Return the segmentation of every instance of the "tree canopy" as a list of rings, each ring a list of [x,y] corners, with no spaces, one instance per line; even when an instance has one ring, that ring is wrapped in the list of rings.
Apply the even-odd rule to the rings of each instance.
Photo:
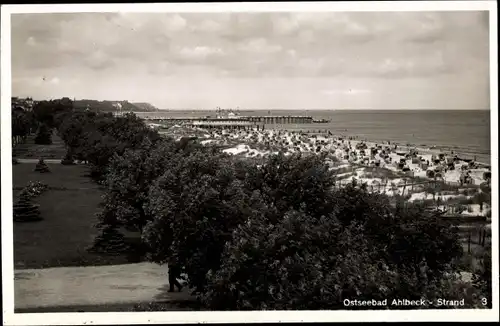
[[[12,137],[26,137],[29,133],[32,128],[34,128],[34,121],[32,113],[25,111],[22,107],[17,107],[12,110],[11,120],[12,122]]]
[[[187,277],[188,283],[207,306],[213,309],[343,309],[342,299],[427,298],[453,293],[455,262],[463,254],[456,228],[423,207],[410,203],[396,205],[385,195],[368,192],[365,185],[336,186],[334,173],[329,168],[324,155],[272,155],[261,162],[243,161],[223,153],[217,147],[203,146],[195,139],[177,141],[161,136],[132,113],[117,117],[107,114],[77,110],[72,110],[70,114],[62,115],[57,127],[68,148],[68,155],[87,160],[91,166],[94,177],[106,188],[98,226],[108,231],[122,227],[139,232],[149,260],[163,265],[174,255]],[[476,281],[478,288],[484,288],[487,281]]]

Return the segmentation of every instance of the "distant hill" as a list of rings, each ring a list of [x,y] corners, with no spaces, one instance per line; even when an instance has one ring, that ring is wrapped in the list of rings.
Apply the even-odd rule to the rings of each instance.
[[[141,112],[154,112],[159,111],[159,109],[151,104],[150,103],[136,102],[135,102],[131,104],[140,109],[141,109]]]
[[[133,103],[126,101],[102,101],[83,99],[81,100],[75,100],[73,103],[75,108],[79,108],[83,109],[88,108],[99,111],[104,112],[129,111],[140,112],[152,112],[159,111],[159,109],[148,103]]]

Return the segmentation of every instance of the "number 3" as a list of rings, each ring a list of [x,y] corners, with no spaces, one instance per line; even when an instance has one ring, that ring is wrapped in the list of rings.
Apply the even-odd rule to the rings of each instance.
[[[486,298],[482,298],[481,301],[483,305],[487,305],[487,299]]]

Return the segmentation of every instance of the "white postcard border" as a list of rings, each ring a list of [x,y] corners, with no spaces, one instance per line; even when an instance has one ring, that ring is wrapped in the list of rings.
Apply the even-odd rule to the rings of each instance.
[[[29,5],[2,5],[1,18],[1,107],[1,145],[2,207],[2,280],[3,284],[2,303],[4,325],[50,325],[176,323],[218,323],[241,322],[313,322],[352,321],[498,321],[499,307],[499,290],[498,277],[493,277],[493,310],[455,310],[359,311],[301,311],[201,312],[142,312],[120,313],[48,313],[14,314],[13,228],[12,218],[4,218],[12,215],[12,182],[10,109],[11,87],[10,15],[18,13],[93,12],[235,12],[260,11],[272,12],[329,11],[473,11],[484,10],[490,12],[490,55],[491,139],[492,181],[492,210],[494,214],[492,220],[492,257],[498,258],[498,176],[498,119],[498,79],[497,10],[495,1],[434,1],[374,2],[316,2],[250,3],[119,4]],[[493,259],[493,275],[499,275],[498,259]]]

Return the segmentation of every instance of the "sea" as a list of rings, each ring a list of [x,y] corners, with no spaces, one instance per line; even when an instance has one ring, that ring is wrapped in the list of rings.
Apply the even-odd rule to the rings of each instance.
[[[408,144],[424,148],[434,148],[448,152],[452,151],[462,157],[469,158],[476,158],[478,162],[491,165],[491,137],[490,110],[348,110],[258,110],[253,111],[241,110],[239,115],[273,115],[277,116],[300,115],[311,116],[315,119],[325,119],[331,121],[327,123],[273,125],[266,125],[266,128],[275,128],[291,130],[317,131],[322,132],[329,131],[335,135],[379,142],[390,142],[404,145]],[[215,111],[168,110],[153,113],[163,115],[167,117],[192,117],[215,116]]]

